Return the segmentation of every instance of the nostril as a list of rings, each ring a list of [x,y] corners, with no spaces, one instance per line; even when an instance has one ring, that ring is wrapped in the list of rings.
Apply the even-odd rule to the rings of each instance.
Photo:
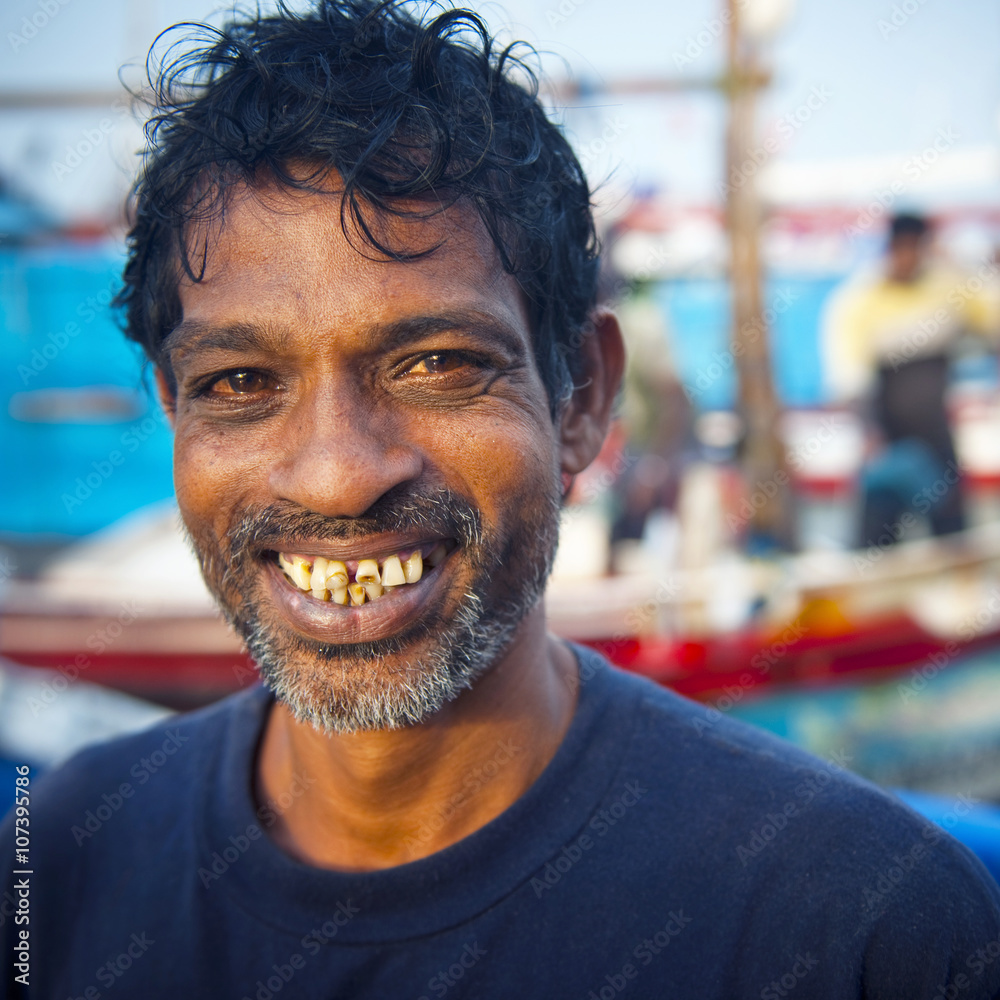
[[[269,472],[269,489],[275,500],[290,502],[327,517],[360,518],[383,496],[396,488],[417,481],[423,473],[423,459],[417,451],[405,445],[387,443],[382,436],[354,433],[345,436],[339,428],[328,428],[326,433],[296,447],[294,441],[287,441],[282,453]]]

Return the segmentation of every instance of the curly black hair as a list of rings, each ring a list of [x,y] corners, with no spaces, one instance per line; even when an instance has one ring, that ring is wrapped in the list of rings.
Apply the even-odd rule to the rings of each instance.
[[[569,144],[538,102],[536,76],[512,45],[499,50],[480,17],[468,10],[413,14],[404,0],[314,0],[308,12],[294,12],[283,1],[273,14],[243,14],[220,29],[190,24],[176,25],[160,38],[170,44],[159,61],[151,53],[146,68],[154,94],[144,163],[131,198],[132,220],[123,288],[117,299],[127,336],[141,345],[153,363],[163,365],[162,342],[181,319],[178,285],[182,272],[195,282],[203,277],[206,247],[190,248],[191,226],[222,215],[234,189],[272,179],[290,188],[316,190],[332,170],[341,177],[341,223],[347,239],[363,238],[359,251],[381,259],[410,260],[436,250],[388,246],[379,221],[394,216],[440,211],[460,201],[474,208],[496,246],[503,267],[516,278],[529,306],[537,363],[555,416],[571,391],[588,316],[596,301],[598,252],[587,180]]]

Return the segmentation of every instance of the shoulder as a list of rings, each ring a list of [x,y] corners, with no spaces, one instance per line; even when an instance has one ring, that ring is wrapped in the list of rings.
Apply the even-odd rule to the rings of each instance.
[[[601,683],[628,711],[613,722],[629,740],[621,772],[642,795],[616,829],[622,830],[615,876],[634,895],[667,895],[685,903],[698,921],[756,955],[773,954],[776,938],[812,953],[874,989],[872,995],[929,996],[961,972],[977,990],[1000,987],[1000,889],[971,851],[889,794],[850,772],[846,752],[825,760],[646,681],[608,667]]]
[[[849,883],[861,904],[876,911],[896,894],[894,880],[900,871],[920,873],[914,884],[965,882],[987,890],[980,896],[1000,913],[1000,891],[978,860],[961,844],[892,795],[849,771],[853,760],[846,747],[822,759],[714,709],[693,702],[647,680],[607,666],[607,686],[619,699],[629,698],[629,747],[623,767],[627,773],[641,778],[649,788],[651,821],[663,824],[672,847],[678,847],[678,836],[748,877],[778,878],[780,885],[799,877],[814,884],[828,878],[842,891]],[[678,835],[673,817],[685,815],[684,833]]]
[[[32,784],[32,826],[40,837],[70,837],[78,845],[120,812],[127,811],[132,824],[155,826],[167,810],[177,808],[177,803],[201,783],[210,769],[209,762],[220,756],[232,732],[260,718],[267,695],[257,686],[195,712],[171,716],[142,731],[88,747]],[[146,799],[148,808],[124,810],[129,800]]]
[[[599,680],[599,698],[625,707],[634,714],[635,735],[644,741],[667,741],[675,752],[691,754],[707,764],[711,761],[745,759],[753,765],[763,760],[795,767],[810,767],[819,762],[818,758],[757,728],[731,718],[717,709],[695,702],[645,677],[613,666],[604,656],[589,648],[576,647],[579,656],[581,685]]]
[[[882,793],[845,770],[851,759],[844,753],[825,761],[757,728],[741,722],[712,707],[696,703],[644,677],[617,669],[592,650],[583,650],[580,656],[580,673],[582,685],[594,684],[596,696],[627,716],[627,723],[620,719],[614,722],[630,740],[629,766],[648,774],[673,795],[697,794],[698,801],[711,801],[718,791],[730,809],[764,800],[771,805],[780,793],[794,794],[809,777],[822,786],[832,783],[851,791]],[[797,794],[807,797],[808,785]]]

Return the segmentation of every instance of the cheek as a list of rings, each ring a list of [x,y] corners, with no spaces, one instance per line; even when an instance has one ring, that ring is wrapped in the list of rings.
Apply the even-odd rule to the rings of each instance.
[[[557,478],[557,452],[550,422],[539,425],[530,416],[522,419],[492,420],[453,424],[445,438],[439,439],[436,449],[436,462],[447,479],[457,478],[457,484],[484,512],[506,508],[511,502],[532,503],[547,496]]]
[[[228,519],[228,512],[241,491],[239,484],[248,485],[250,481],[249,473],[252,463],[249,459],[248,449],[234,447],[227,440],[226,432],[218,430],[207,432],[196,427],[179,426],[175,436],[174,461],[174,478],[178,504],[188,526],[193,532],[196,525],[216,523],[224,524]]]

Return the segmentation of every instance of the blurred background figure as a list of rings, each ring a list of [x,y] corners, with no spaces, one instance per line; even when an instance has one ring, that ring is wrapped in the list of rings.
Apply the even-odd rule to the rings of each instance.
[[[612,568],[626,570],[634,564],[632,543],[643,544],[654,559],[667,560],[676,525],[674,516],[681,473],[693,450],[693,407],[679,379],[671,351],[666,314],[657,301],[653,282],[639,281],[617,305],[617,311],[629,348],[624,390],[620,408],[621,423],[626,442],[620,477],[616,480],[610,534]]]
[[[891,219],[885,257],[876,268],[848,281],[831,299],[826,316],[824,336],[826,371],[832,397],[859,408],[870,421],[874,437],[873,451],[862,478],[864,498],[861,541],[867,547],[881,538],[902,539],[918,514],[925,515],[930,532],[937,536],[960,531],[964,526],[961,479],[946,403],[952,361],[968,334],[980,334],[995,342],[1000,334],[996,298],[989,286],[969,284],[960,271],[934,252],[932,223],[923,215],[902,212]]]

